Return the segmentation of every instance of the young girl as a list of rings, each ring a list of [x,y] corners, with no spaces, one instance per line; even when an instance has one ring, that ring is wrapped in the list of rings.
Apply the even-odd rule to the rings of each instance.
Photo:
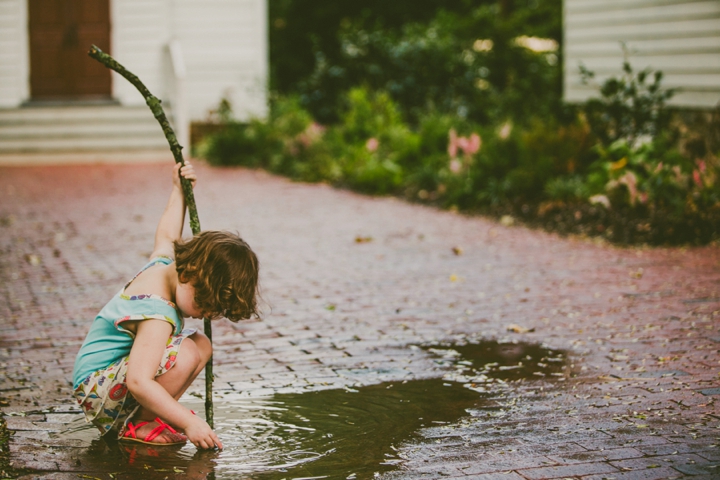
[[[173,185],[169,200],[157,227],[154,249],[148,264],[109,301],[96,317],[76,359],[73,376],[75,397],[85,412],[86,419],[98,427],[103,435],[117,435],[119,440],[165,445],[184,444],[188,439],[198,448],[222,448],[222,443],[206,422],[177,402],[203,368],[211,356],[212,348],[208,338],[194,329],[183,329],[183,317],[206,318],[226,317],[234,322],[257,314],[256,297],[258,274],[257,258],[248,245],[236,235],[224,232],[205,231],[186,242],[180,242],[186,207],[180,181],[180,175],[196,184],[196,175],[192,166],[186,163],[182,169],[178,163],[173,170]]]

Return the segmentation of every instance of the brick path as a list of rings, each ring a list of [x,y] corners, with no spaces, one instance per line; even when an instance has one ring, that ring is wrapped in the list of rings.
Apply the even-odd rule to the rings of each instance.
[[[260,172],[199,167],[201,181],[196,194],[203,229],[236,229],[255,248],[261,260],[263,295],[268,305],[264,321],[239,324],[220,322],[215,327],[216,391],[256,396],[447,375],[425,351],[396,348],[423,343],[493,339],[539,343],[572,352],[572,373],[553,383],[523,387],[490,414],[477,410],[457,424],[424,429],[422,438],[399,449],[403,463],[387,478],[576,478],[591,479],[720,478],[720,411],[714,403],[720,393],[720,250],[716,247],[665,249],[621,249],[588,240],[569,239],[383,198],[370,198],[320,185],[295,184]],[[169,189],[166,165],[0,168],[0,407],[12,432],[11,459],[15,468],[41,471],[26,478],[74,478],[87,474],[108,478],[75,464],[73,459],[86,445],[49,435],[78,414],[70,400],[69,380],[75,355],[93,315],[145,259]],[[525,333],[508,332],[510,323],[533,330]]]

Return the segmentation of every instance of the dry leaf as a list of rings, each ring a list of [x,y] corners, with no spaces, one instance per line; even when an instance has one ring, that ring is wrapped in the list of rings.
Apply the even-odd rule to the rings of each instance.
[[[529,328],[525,327],[515,324],[511,324],[507,326],[507,331],[510,331],[516,333],[524,333],[533,332],[536,330],[533,328]]]
[[[642,278],[644,272],[643,268],[638,268],[638,270],[636,271],[630,271],[629,274],[630,277],[639,279]]]
[[[41,259],[39,255],[33,254],[27,254],[26,253],[25,258],[28,263],[33,266],[37,266],[41,264]]]

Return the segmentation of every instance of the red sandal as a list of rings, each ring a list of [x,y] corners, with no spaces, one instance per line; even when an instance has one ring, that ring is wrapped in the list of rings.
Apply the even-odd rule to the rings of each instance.
[[[120,441],[134,442],[158,446],[184,445],[188,440],[184,440],[175,442],[154,442],[152,441],[166,429],[171,433],[175,434],[179,433],[172,427],[163,421],[157,416],[154,421],[158,423],[158,426],[156,427],[143,439],[138,438],[135,431],[151,422],[144,421],[134,425],[130,422],[127,423],[127,429]]]

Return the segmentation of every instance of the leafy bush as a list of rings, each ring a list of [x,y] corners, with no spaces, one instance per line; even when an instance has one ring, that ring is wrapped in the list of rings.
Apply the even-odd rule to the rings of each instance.
[[[368,193],[402,195],[412,200],[465,211],[482,211],[497,215],[511,214],[554,231],[602,236],[620,243],[643,242],[660,243],[705,242],[720,238],[720,163],[706,142],[701,150],[694,136],[687,140],[667,128],[663,99],[670,95],[660,87],[658,75],[647,100],[639,87],[647,78],[639,75],[628,80],[607,79],[603,99],[592,100],[580,110],[566,109],[574,115],[564,121],[551,117],[531,117],[517,123],[510,114],[498,117],[489,124],[429,106],[414,122],[391,93],[365,85],[352,88],[339,96],[338,123],[321,126],[298,97],[274,97],[269,118],[242,123],[234,121],[227,103],[219,108],[217,133],[206,140],[202,151],[212,164],[256,166],[303,181],[322,181]],[[624,74],[631,75],[632,69],[627,67]]]
[[[427,6],[432,14],[417,15],[416,6],[407,4],[409,22],[388,28],[388,19],[379,18],[374,23],[365,16],[348,16],[315,37],[317,41],[309,47],[314,53],[314,58],[308,60],[314,67],[289,84],[279,74],[291,68],[291,61],[280,55],[274,77],[287,93],[299,95],[302,103],[322,123],[338,122],[345,92],[360,85],[387,92],[399,106],[408,122],[416,127],[428,108],[484,124],[491,124],[501,115],[521,123],[535,115],[555,115],[562,110],[559,48],[561,13],[559,1],[518,1],[513,9],[503,14],[497,2],[484,1],[479,4]],[[517,39],[539,34],[548,37],[553,45],[549,51],[533,51]],[[284,28],[273,33],[280,39],[292,33]],[[328,32],[334,28],[335,38],[328,38]],[[281,23],[293,21],[283,15]]]
[[[607,194],[610,204],[648,209],[652,211],[663,211],[670,215],[682,215],[695,212],[698,208],[713,208],[720,200],[717,182],[718,165],[716,159],[710,164],[704,160],[691,161],[677,151],[659,142],[632,147],[624,140],[619,140],[608,148],[598,147],[600,157],[594,165],[587,182],[591,193],[598,195]]]
[[[550,200],[575,203],[579,201],[583,201],[589,199],[589,190],[583,177],[575,175],[573,176],[564,176],[552,178],[545,185],[544,192]]]
[[[665,107],[665,102],[674,95],[674,90],[661,88],[662,72],[648,69],[635,73],[626,59],[623,63],[623,75],[619,77],[611,77],[605,80],[600,88],[601,98],[590,99],[583,107],[591,129],[603,145],[607,146],[621,139],[632,145],[644,137],[653,138],[665,129],[669,120],[669,113]],[[594,77],[594,73],[581,66],[582,82],[587,83]],[[646,83],[651,76],[652,82]]]

